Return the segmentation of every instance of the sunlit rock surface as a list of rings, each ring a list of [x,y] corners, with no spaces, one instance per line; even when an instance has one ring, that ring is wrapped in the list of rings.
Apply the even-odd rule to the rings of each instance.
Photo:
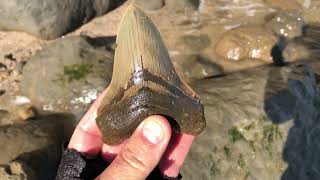
[[[2,18],[0,25],[0,30],[17,31],[23,31],[44,39],[51,39],[59,37],[77,28],[90,20],[94,17],[106,13],[110,8],[110,0],[95,0],[91,1],[81,0],[57,1],[44,0],[25,0],[23,1],[15,0],[3,1],[0,4],[0,15]]]
[[[224,33],[217,43],[215,49],[217,54],[226,59],[236,61],[250,58],[255,59],[261,59],[267,61],[272,61],[271,53],[273,49],[277,42],[277,38],[272,31],[263,27],[257,26],[243,26],[231,30]]]
[[[132,0],[135,4],[136,5],[143,9],[143,10],[148,11],[152,11],[157,10],[163,7],[165,3],[164,4],[164,0]]]
[[[316,144],[319,138],[319,122],[320,114],[319,110],[320,100],[319,82],[316,81],[317,76],[314,72],[320,73],[320,62],[313,62],[308,65],[293,65],[282,67],[261,67],[237,73],[221,78],[199,81],[192,85],[200,96],[205,107],[205,114],[207,122],[207,127],[203,134],[198,137],[193,145],[183,170],[186,179],[278,179],[282,177],[286,180],[298,178],[299,179],[316,179],[320,178],[316,171],[320,171],[318,164],[320,157],[315,156],[320,149]]]
[[[292,38],[300,36],[303,34],[304,21],[303,18],[299,12],[295,11],[279,11],[279,12],[273,15],[273,16],[267,24],[267,27],[271,28],[277,35],[282,36],[286,38]]]
[[[319,162],[316,152],[320,152],[314,142],[318,127],[314,121],[307,121],[316,128],[312,129],[295,117],[281,123],[271,123],[270,118],[263,107],[265,88],[271,84],[272,89],[283,88],[276,77],[283,77],[284,71],[267,70],[256,66],[267,66],[273,61],[262,61],[255,59],[246,59],[239,61],[232,61],[222,58],[215,53],[214,48],[217,42],[225,32],[243,26],[252,25],[265,26],[271,16],[282,12],[295,4],[304,20],[305,26],[302,35],[289,40],[284,44],[282,55],[286,62],[305,60],[319,60],[319,30],[313,26],[320,23],[320,0],[312,0],[278,1],[283,8],[277,7],[266,0],[200,0],[198,9],[181,9],[182,5],[173,11],[166,5],[158,10],[147,12],[158,28],[172,59],[186,68],[181,73],[187,72],[202,78],[203,73],[198,74],[203,67],[211,69],[212,63],[224,69],[224,76],[221,76],[199,81],[198,79],[193,82],[204,99],[207,108],[206,115],[210,122],[208,129],[199,138],[195,143],[182,172],[184,179],[257,179],[262,180],[279,179],[283,176],[285,180],[298,178],[303,179],[320,179],[313,175],[317,166],[315,161]],[[18,85],[27,76],[32,84],[34,77],[36,83],[40,83],[42,88],[46,91],[38,97],[51,96],[49,85],[53,85],[44,75],[43,82],[38,75],[32,76],[35,71],[28,71],[30,75],[23,73],[24,64],[30,64],[36,51],[47,46],[51,47],[52,42],[40,40],[24,33],[16,32],[0,32],[0,124],[7,124],[17,123],[15,116],[19,116],[20,107],[31,103],[31,99],[22,95]],[[104,42],[108,36],[115,35],[122,15],[126,8],[126,4],[113,11],[92,20],[67,36],[88,35],[99,42]],[[94,91],[93,95],[87,91],[73,94],[71,99],[68,93],[81,89],[76,86],[66,92],[64,88],[57,88],[53,86],[54,91],[60,92],[56,99],[66,98],[70,103],[70,99],[81,100],[75,102],[92,102],[96,96]],[[64,105],[67,107],[45,105],[32,101],[33,105],[48,110],[63,110],[69,113],[78,114],[77,121],[87,109],[90,103],[78,108],[80,106],[71,103]],[[49,55],[47,59],[64,56],[66,51],[74,53],[73,49],[80,49],[76,44],[71,46],[63,46]],[[205,64],[209,61],[210,65],[206,66],[191,63],[178,60],[185,56],[189,57],[195,54],[205,58]],[[273,112],[273,116],[286,117],[290,115],[292,107],[287,109],[280,105],[275,104],[282,115]],[[269,74],[274,74],[274,83],[267,83],[262,77],[269,78]],[[313,63],[311,67],[319,74],[319,66]],[[59,75],[64,74],[63,65],[60,65]],[[310,157],[311,152],[315,153],[313,162]],[[233,121],[219,118],[224,115]],[[100,53],[94,51],[87,56],[91,56]],[[239,117],[228,117],[234,114],[240,114]],[[280,100],[286,99],[290,97],[280,96]],[[107,75],[103,77],[106,81],[110,80]],[[287,25],[297,22],[289,20]],[[266,119],[254,121],[262,116]],[[25,83],[24,88],[29,89],[29,85]],[[249,120],[240,120],[245,116]],[[301,132],[301,130],[310,132],[309,134]],[[296,142],[299,146],[294,146],[292,142]],[[20,144],[16,143],[16,148],[20,148]],[[103,88],[107,86],[107,82],[103,84]],[[256,86],[259,80],[261,86]],[[320,79],[318,74],[315,79]],[[288,2],[294,2],[287,6]],[[186,41],[180,40],[186,37]],[[194,68],[188,68],[191,64]],[[45,71],[50,74],[51,70]],[[73,107],[78,109],[74,112]],[[285,145],[288,140],[289,146]],[[256,140],[253,144],[251,140]],[[0,166],[0,175],[2,171]]]
[[[177,72],[185,81],[190,82],[206,78],[213,77],[222,76],[224,73],[223,68],[218,65],[211,62],[210,61],[210,60],[205,57],[198,55],[195,54],[191,55],[180,55],[174,56],[171,58],[174,66],[177,71]]]
[[[92,102],[102,90],[106,88],[111,79],[113,62],[113,52],[109,48],[108,41],[113,41],[114,37],[93,39],[82,37],[69,37],[64,39],[60,39],[50,44],[29,60],[23,70],[23,78],[20,84],[21,91],[24,96],[30,99],[31,103],[35,105],[39,110],[55,112],[65,112],[72,113],[79,118],[83,115]]]

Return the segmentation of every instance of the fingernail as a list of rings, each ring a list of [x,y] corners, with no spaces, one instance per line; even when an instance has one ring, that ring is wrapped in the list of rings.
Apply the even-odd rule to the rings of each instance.
[[[163,139],[163,129],[161,125],[155,122],[151,121],[148,121],[144,123],[143,128],[143,135],[149,142],[153,144],[157,144],[161,142]]]

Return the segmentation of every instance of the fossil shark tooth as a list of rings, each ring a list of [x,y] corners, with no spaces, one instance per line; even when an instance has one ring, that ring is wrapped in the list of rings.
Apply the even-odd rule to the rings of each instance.
[[[102,101],[101,105],[98,110],[98,114],[96,119],[97,125],[102,133],[104,142],[111,145],[115,145],[130,137],[140,123],[149,116],[158,114],[170,117],[170,122],[174,131],[195,135],[199,134],[205,127],[204,110],[199,98],[193,90],[179,78],[173,66],[163,42],[157,29],[144,12],[134,5],[130,5],[126,11],[121,21],[117,36],[113,75],[108,91]]]

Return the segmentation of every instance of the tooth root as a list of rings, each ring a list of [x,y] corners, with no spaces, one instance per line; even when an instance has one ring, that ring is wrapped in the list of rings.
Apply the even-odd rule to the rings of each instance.
[[[200,100],[190,87],[181,80],[174,69],[168,53],[157,29],[148,17],[136,6],[130,5],[127,10],[121,21],[117,36],[115,57],[112,80],[107,93],[102,102],[98,110],[97,124],[102,132],[104,142],[108,144],[118,144],[130,136],[143,119],[154,114],[160,114],[169,116],[175,120],[170,121],[175,131],[181,131],[191,134],[197,134],[201,132],[205,126],[205,122],[203,114],[203,107],[200,103]]]

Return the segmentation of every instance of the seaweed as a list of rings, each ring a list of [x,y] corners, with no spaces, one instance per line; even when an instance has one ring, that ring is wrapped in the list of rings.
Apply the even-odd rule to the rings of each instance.
[[[232,127],[232,128],[228,130],[228,132],[229,138],[232,143],[234,143],[239,140],[244,138],[243,137],[242,135],[236,127]]]

